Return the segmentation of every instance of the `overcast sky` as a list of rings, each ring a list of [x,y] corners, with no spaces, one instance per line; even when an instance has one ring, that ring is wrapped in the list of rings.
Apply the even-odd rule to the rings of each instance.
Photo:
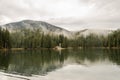
[[[120,0],[0,0],[0,24],[6,24],[6,23],[19,21],[27,19],[36,20],[45,21],[63,28],[70,30],[78,30],[88,28],[106,29],[115,29],[120,28]]]

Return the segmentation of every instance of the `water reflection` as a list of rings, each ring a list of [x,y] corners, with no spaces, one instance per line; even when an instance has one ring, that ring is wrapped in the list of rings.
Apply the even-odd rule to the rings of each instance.
[[[106,50],[94,49],[90,49],[84,50],[77,49],[73,50],[63,50],[60,52],[61,51],[47,50],[34,50],[16,51],[0,51],[0,69],[3,70],[8,73],[18,74],[22,75],[31,76],[32,74],[39,75],[46,75],[47,73],[63,67],[63,66],[75,64],[87,66],[91,66],[97,64],[98,62],[105,63],[103,62],[108,62],[112,64],[112,65],[116,65],[119,66],[120,64],[120,50]]]

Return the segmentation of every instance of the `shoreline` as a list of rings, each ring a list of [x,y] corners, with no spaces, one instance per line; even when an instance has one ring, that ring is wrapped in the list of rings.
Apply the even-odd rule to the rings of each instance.
[[[1,50],[3,51],[14,50],[12,51],[17,50],[42,50],[47,49],[58,50],[71,49],[120,49],[120,47],[70,47],[66,48],[12,48],[8,49],[6,48],[0,49]]]

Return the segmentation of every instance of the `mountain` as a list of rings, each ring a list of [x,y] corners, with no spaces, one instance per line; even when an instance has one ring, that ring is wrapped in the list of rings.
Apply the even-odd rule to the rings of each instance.
[[[22,20],[24,21],[9,23],[10,24],[1,25],[1,27],[6,29],[6,28],[11,32],[13,32],[17,30],[29,29],[33,30],[34,29],[41,29],[44,33],[48,33],[58,35],[63,34],[67,37],[69,37],[73,34],[71,32],[65,29],[52,25],[46,22],[40,21],[26,20]]]
[[[57,35],[63,34],[65,36],[69,38],[74,38],[74,36],[78,35],[76,36],[80,36],[81,35],[86,36],[92,33],[96,34],[97,35],[104,35],[105,36],[111,33],[113,31],[111,30],[106,30],[92,29],[86,29],[78,31],[72,32],[73,31],[69,31],[67,30],[56,26],[48,23],[46,22],[40,21],[26,20],[22,20],[24,21],[15,22],[3,25],[1,25],[2,28],[6,28],[11,32],[13,32],[17,30],[29,29],[33,30],[34,29],[42,29],[43,32],[46,33]]]
[[[111,33],[113,32],[113,30],[109,30],[97,29],[86,29],[78,31],[74,32],[76,33],[76,35],[80,36],[78,35],[88,36],[90,34],[95,34],[99,36],[102,35],[106,36]]]

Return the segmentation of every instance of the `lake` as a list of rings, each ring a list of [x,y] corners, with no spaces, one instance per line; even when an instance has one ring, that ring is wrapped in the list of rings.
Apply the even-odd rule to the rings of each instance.
[[[10,51],[0,51],[0,80],[119,80],[120,78],[120,50],[97,49],[67,49],[60,51],[58,51],[45,49],[43,50],[28,50]]]

